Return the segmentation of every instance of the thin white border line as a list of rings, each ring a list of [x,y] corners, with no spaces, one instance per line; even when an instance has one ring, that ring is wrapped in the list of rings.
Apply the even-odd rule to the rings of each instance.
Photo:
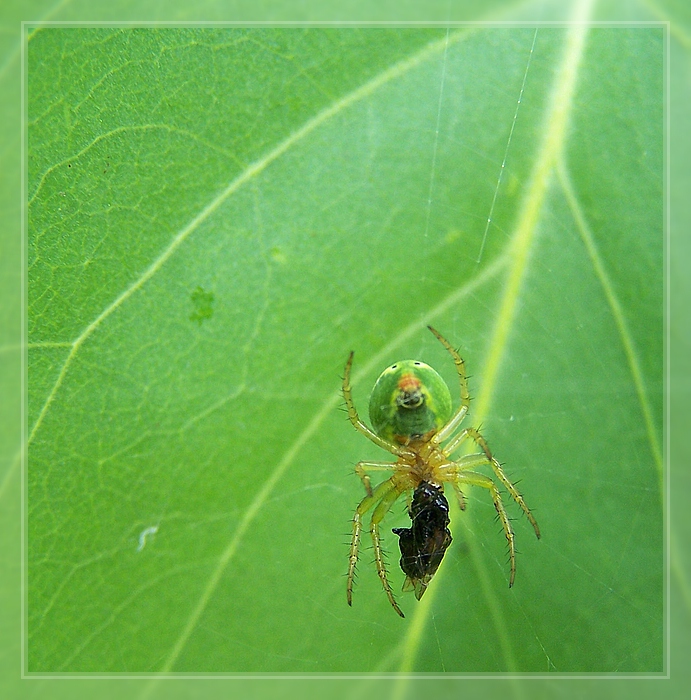
[[[438,680],[440,679],[487,680],[603,680],[619,681],[624,680],[669,680],[668,676],[663,673],[655,675],[646,673],[621,675],[612,674],[600,675],[558,673],[528,674],[513,673],[502,674],[424,673],[382,673],[364,674],[360,673],[306,674],[302,673],[290,674],[275,673],[253,674],[242,673],[234,674],[221,673],[217,674],[177,673],[155,674],[86,674],[51,674],[31,673],[22,677],[26,680],[128,680],[223,680],[270,680],[274,679],[293,680],[327,680],[360,679],[364,680],[383,679]]]
[[[671,252],[670,242],[671,236],[671,211],[670,188],[671,178],[670,105],[671,101],[670,84],[670,44],[671,23],[667,20],[664,24],[665,62],[664,113],[663,119],[665,164],[664,171],[664,187],[666,208],[664,225],[665,237],[664,253],[665,257],[664,266],[666,278],[663,291],[664,297],[663,357],[666,395],[663,404],[663,423],[665,434],[663,453],[663,462],[665,470],[665,501],[663,505],[666,529],[665,560],[666,588],[665,592],[666,632],[665,638],[666,647],[663,651],[666,658],[667,677],[671,677],[671,539],[672,535],[671,520],[671,477],[670,446],[671,442],[670,425],[671,410],[670,343],[671,308],[670,268]]]
[[[28,386],[27,337],[27,272],[26,255],[27,235],[25,235],[27,219],[27,197],[26,140],[27,136],[26,123],[26,92],[25,88],[27,79],[26,60],[27,34],[22,22],[21,35],[20,68],[20,96],[21,100],[20,111],[21,118],[20,145],[21,160],[20,169],[20,256],[21,262],[20,303],[21,312],[20,327],[21,336],[20,383],[21,388],[20,409],[20,492],[21,499],[20,510],[20,587],[20,610],[21,614],[20,637],[20,657],[21,675],[24,676],[26,669],[26,647],[27,641],[25,629],[26,611],[26,569],[28,564],[26,557],[26,494],[25,481],[28,477],[27,452],[27,417],[26,406]]]
[[[22,203],[20,216],[21,224],[21,303],[22,307],[21,330],[24,346],[21,357],[22,371],[21,381],[22,463],[21,496],[21,586],[25,590],[25,495],[27,426],[25,418],[26,406],[26,288],[25,270],[26,256],[24,231],[26,223],[25,112],[26,51],[30,37],[27,31],[53,27],[125,26],[136,27],[341,27],[472,27],[477,26],[493,28],[514,27],[561,27],[583,24],[593,27],[659,27],[664,30],[666,75],[664,110],[665,144],[666,165],[664,170],[666,210],[665,218],[666,254],[664,357],[666,365],[665,377],[666,399],[664,403],[665,416],[666,515],[667,534],[666,553],[666,574],[667,647],[665,651],[667,671],[657,674],[564,674],[556,673],[534,674],[430,674],[421,673],[403,674],[398,673],[382,674],[199,674],[195,673],[151,674],[82,674],[78,675],[29,673],[25,669],[25,629],[21,624],[21,678],[26,679],[88,680],[99,679],[149,679],[186,680],[190,678],[243,680],[280,679],[381,679],[398,678],[423,679],[500,679],[655,680],[669,680],[671,669],[671,636],[670,581],[671,499],[670,450],[671,434],[669,422],[670,412],[670,260],[671,256],[670,149],[670,21],[664,21],[478,21],[304,21],[238,21],[234,22],[202,21],[181,22],[177,21],[28,21],[21,21],[22,39],[21,64],[21,189]],[[25,619],[25,597],[21,595],[22,619]]]
[[[621,27],[658,26],[670,23],[664,20],[630,20],[593,21],[545,20],[539,21],[517,20],[403,20],[397,21],[375,20],[323,20],[319,21],[285,20],[194,21],[116,20],[108,21],[66,20],[25,20],[20,24],[36,29],[54,26],[72,26],[76,27],[89,26],[104,27],[108,26],[161,27],[273,27],[277,28],[288,27],[359,27],[412,27],[416,28],[433,27],[510,27],[554,27],[561,28],[579,25],[588,25],[594,27]]]

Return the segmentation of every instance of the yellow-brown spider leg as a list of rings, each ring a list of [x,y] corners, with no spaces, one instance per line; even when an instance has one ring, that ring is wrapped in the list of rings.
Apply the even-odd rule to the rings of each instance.
[[[352,399],[352,393],[350,383],[350,376],[354,353],[351,351],[345,367],[342,387],[342,391],[346,405],[348,416],[353,426],[360,432],[373,442],[384,449],[396,455],[407,453],[404,448],[393,444],[375,434],[367,425],[360,420]]]
[[[456,474],[456,481],[483,487],[490,491],[492,498],[506,537],[509,546],[510,568],[510,574],[509,587],[513,586],[516,568],[515,559],[515,545],[514,541],[515,537],[509,520],[502,501],[501,496],[493,480],[485,475],[470,471],[461,471]]]
[[[396,612],[403,618],[405,617],[402,611],[395,600],[391,586],[388,580],[386,568],[381,545],[381,539],[379,531],[379,524],[394,503],[399,497],[403,491],[400,487],[395,489],[383,496],[380,502],[375,509],[372,515],[370,530],[373,542],[376,567],[383,587],[390,603]]]
[[[463,430],[446,445],[443,449],[444,454],[448,456],[459,447],[462,442],[467,438],[471,438],[482,450],[487,463],[492,467],[497,477],[505,487],[513,499],[521,508],[531,524],[538,539],[541,535],[539,527],[535,519],[519,491],[504,473],[501,466],[492,454],[487,443],[477,429],[470,427]],[[462,464],[465,457],[461,460],[457,460],[456,464]],[[467,455],[470,457],[474,455]]]
[[[460,510],[464,511],[466,507],[466,501],[465,496],[462,491],[460,487],[456,481],[453,481],[452,483],[457,499]]]
[[[445,455],[449,456],[458,449],[461,445],[470,435],[474,428],[467,428],[462,430],[456,435],[452,437],[450,436],[446,436],[451,438],[443,448],[442,450]]]
[[[541,539],[541,533],[538,525],[535,519],[520,493],[514,485],[505,474],[500,464],[496,459],[492,458],[491,465],[495,473],[515,501],[522,509],[532,526],[536,535],[537,539]]]
[[[461,403],[459,407],[446,424],[435,436],[435,441],[440,442],[446,439],[453,433],[463,420],[469,409],[470,399],[464,361],[453,347],[437,330],[430,326],[428,328],[437,338],[451,355],[453,359],[459,378],[461,399]]]
[[[383,482],[376,487],[371,495],[365,496],[358,506],[353,517],[353,525],[350,549],[349,554],[349,564],[347,576],[347,604],[352,606],[352,593],[355,568],[357,563],[362,526],[362,517],[368,511],[378,502],[395,488],[396,484],[390,479]]]
[[[396,463],[374,462],[360,461],[355,467],[355,471],[363,483],[363,484],[368,495],[372,495],[371,481],[370,477],[367,473],[367,471],[391,471],[395,469]]]

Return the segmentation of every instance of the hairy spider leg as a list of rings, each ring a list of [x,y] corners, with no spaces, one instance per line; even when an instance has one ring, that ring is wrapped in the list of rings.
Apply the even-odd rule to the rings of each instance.
[[[538,541],[541,537],[541,533],[537,522],[524,500],[522,496],[513,483],[509,479],[504,472],[499,462],[493,457],[490,464],[496,475],[511,495],[514,500],[521,508],[525,514],[533,528]]]
[[[396,469],[397,465],[394,463],[360,461],[355,467],[355,471],[361,480],[368,495],[372,495],[371,479],[367,472],[368,471],[391,471]]]
[[[453,433],[463,420],[469,409],[470,401],[467,378],[464,361],[459,354],[443,336],[435,329],[431,326],[427,327],[437,338],[451,355],[453,359],[459,379],[461,400],[461,404],[446,424],[438,432],[433,439],[438,443],[445,440]]]
[[[487,443],[477,429],[471,427],[463,430],[443,448],[443,452],[446,456],[450,456],[466,438],[471,437],[482,450],[497,477],[502,483],[526,515],[534,530],[537,538],[540,539],[540,530],[536,521],[520,493],[512,482],[507,477],[498,461],[494,458]],[[470,400],[464,361],[450,343],[433,327],[428,326],[429,330],[433,333],[452,356],[459,376],[461,395],[461,404],[456,412],[443,428],[432,438],[435,442],[439,443],[451,437],[462,421],[468,411]],[[457,489],[457,494],[462,510],[465,504],[465,500],[461,491]]]
[[[480,486],[489,490],[492,498],[509,546],[510,568],[510,574],[509,587],[513,586],[516,568],[515,557],[515,537],[507,514],[502,501],[501,496],[493,480],[487,476],[471,471],[467,471],[465,466],[459,466],[459,471],[454,473],[454,487],[460,489],[460,484],[465,483],[476,486]]]
[[[353,402],[350,381],[350,376],[354,353],[352,350],[345,366],[342,389],[349,419],[355,428],[373,442],[387,451],[396,455],[400,455],[407,452],[403,447],[395,445],[375,434],[359,417]]]
[[[395,488],[395,483],[390,479],[381,483],[374,489],[373,493],[365,496],[359,504],[354,514],[353,519],[352,533],[349,557],[349,565],[347,577],[347,603],[352,606],[352,593],[355,568],[358,560],[358,556],[362,525],[362,517],[384,496],[388,494],[391,490]]]
[[[497,477],[502,483],[515,501],[521,508],[531,524],[538,539],[541,537],[539,526],[519,491],[506,475],[498,461],[494,458],[486,441],[477,429],[471,427],[464,429],[449,441],[442,451],[446,456],[450,456],[467,438],[471,438],[482,451],[487,463],[491,466]]]
[[[352,606],[352,594],[355,569],[358,559],[363,517],[376,504],[370,523],[370,532],[374,546],[375,561],[380,579],[391,604],[400,616],[405,617],[394,598],[393,592],[389,583],[382,551],[379,524],[387,512],[406,488],[393,477],[378,485],[371,495],[365,496],[356,509],[353,519],[353,527],[349,557],[349,565],[347,577],[347,603]]]
[[[391,507],[398,500],[404,489],[400,485],[382,498],[380,502],[374,510],[371,521],[370,531],[374,547],[375,561],[378,574],[389,601],[396,612],[403,618],[405,617],[402,611],[395,600],[391,586],[388,580],[387,572],[382,550],[379,524]]]
[[[454,489],[457,499],[460,510],[464,511],[466,507],[466,501],[465,496],[460,487],[456,481],[451,481],[452,485]]]

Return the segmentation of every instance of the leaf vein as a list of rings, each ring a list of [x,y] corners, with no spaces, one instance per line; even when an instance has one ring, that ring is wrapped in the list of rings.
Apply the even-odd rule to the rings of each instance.
[[[170,244],[151,264],[142,275],[127,288],[86,327],[75,341],[42,408],[28,437],[27,445],[31,444],[45,417],[67,373],[68,369],[81,346],[104,320],[145,284],[170,258],[187,238],[237,190],[265,170],[268,166],[321,125],[345,109],[369,96],[388,83],[403,75],[436,53],[443,50],[447,43],[446,37],[430,43],[419,52],[395,64],[320,112],[291,134],[261,158],[251,164],[210,201],[204,209],[176,234]],[[466,37],[469,32],[462,30],[449,37],[448,42],[455,43]]]

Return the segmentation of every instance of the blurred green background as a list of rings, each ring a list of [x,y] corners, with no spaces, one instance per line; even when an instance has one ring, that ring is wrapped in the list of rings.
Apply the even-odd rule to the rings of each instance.
[[[527,195],[542,146],[568,35],[564,30],[409,28],[391,29],[44,29],[32,36],[28,49],[29,395],[27,669],[36,672],[394,672],[658,672],[666,669],[660,457],[663,434],[662,300],[664,37],[658,28],[592,29],[580,63],[562,171],[540,198]],[[452,520],[455,544],[422,606],[402,597],[406,622],[392,614],[365,551],[352,611],[343,602],[347,523],[361,494],[353,463],[383,456],[350,428],[339,410],[338,383],[347,351],[356,349],[355,400],[364,409],[369,388],[383,366],[408,355],[428,361],[453,382],[453,367],[423,325],[432,320],[465,354],[485,433],[540,520],[545,540],[536,544],[524,517],[515,520],[520,553],[516,587],[508,591],[504,543],[486,494],[469,493],[469,512]],[[15,640],[3,656],[8,695],[186,696],[222,689],[184,682],[18,681],[19,457],[16,403],[3,423],[3,556],[12,575],[4,578],[3,638]],[[3,240],[3,342],[3,389],[18,394],[18,240]],[[672,529],[672,656],[683,653],[688,625],[688,571],[681,551],[688,524],[676,511]],[[524,681],[438,681],[441,698],[463,691],[578,695],[583,686]],[[506,325],[507,281],[521,266],[512,244],[526,200],[540,209],[519,291]],[[325,686],[331,695],[415,697],[418,682],[363,680]],[[452,7],[451,18],[566,18],[552,7]],[[679,17],[672,30],[672,89],[688,89],[688,25]],[[19,54],[15,18],[8,18],[3,88],[18,101]],[[593,19],[663,19],[668,8],[628,4],[595,8]],[[672,326],[673,389],[683,388],[688,331]],[[298,685],[233,681],[230,692],[280,697],[296,692]],[[36,19],[115,19],[71,5],[36,8]],[[442,7],[382,9],[370,18],[444,19]],[[683,243],[673,236],[672,299],[682,299]],[[6,130],[5,173],[19,172],[18,133]],[[242,8],[211,4],[194,18],[249,18]],[[671,195],[685,187],[676,159],[686,144],[673,142]],[[663,681],[637,681],[634,689],[651,694],[680,687]],[[6,208],[18,222],[17,187],[2,188]],[[258,160],[263,168],[226,195],[224,189]],[[633,692],[628,682],[601,685],[606,696]],[[683,420],[683,394],[672,395],[673,422]],[[386,528],[407,520],[400,503]],[[674,474],[674,498],[682,495],[683,475]],[[672,224],[681,228],[685,210],[674,208]],[[6,122],[18,124],[8,99]],[[181,245],[161,259],[177,234]],[[132,284],[132,296],[110,306]],[[484,226],[496,193],[492,225]],[[686,447],[672,444],[675,461]]]

